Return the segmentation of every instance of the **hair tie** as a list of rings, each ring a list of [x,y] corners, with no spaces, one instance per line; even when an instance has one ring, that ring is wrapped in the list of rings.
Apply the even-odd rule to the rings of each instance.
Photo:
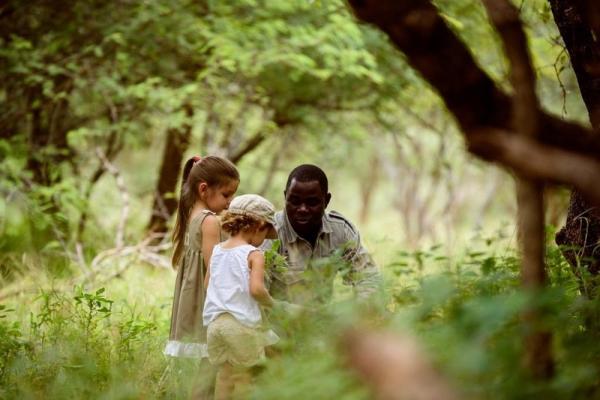
[[[200,162],[201,162],[202,159],[203,158],[197,155],[193,156],[192,158],[194,162],[194,165]]]

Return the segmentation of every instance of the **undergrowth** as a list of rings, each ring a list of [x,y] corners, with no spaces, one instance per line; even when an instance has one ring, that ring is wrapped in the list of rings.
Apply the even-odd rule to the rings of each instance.
[[[418,338],[434,363],[465,398],[492,399],[519,399],[544,397],[549,399],[600,398],[600,342],[598,332],[599,301],[580,295],[580,283],[555,247],[549,246],[547,254],[550,287],[535,296],[522,292],[519,283],[519,261],[513,251],[496,251],[485,241],[478,249],[450,258],[439,247],[413,252],[399,252],[393,263],[384,267],[386,286],[381,304],[369,308],[369,313],[361,312],[352,300],[344,299],[325,305],[319,305],[295,316],[274,313],[282,340],[276,352],[257,375],[252,394],[255,399],[370,399],[368,390],[348,367],[339,338],[348,327],[367,326],[411,334]],[[73,287],[70,291],[44,290],[31,297],[26,296],[0,306],[0,398],[13,399],[64,398],[115,399],[188,398],[192,390],[211,391],[214,370],[206,364],[190,360],[171,361],[161,354],[168,332],[169,306],[165,304],[144,304],[111,285],[100,288]],[[524,330],[521,315],[532,304],[543,311],[542,327],[552,332],[556,371],[551,381],[541,382],[531,379],[522,367]],[[145,281],[125,277],[118,285],[144,285]],[[166,272],[159,280],[171,290],[172,279]]]

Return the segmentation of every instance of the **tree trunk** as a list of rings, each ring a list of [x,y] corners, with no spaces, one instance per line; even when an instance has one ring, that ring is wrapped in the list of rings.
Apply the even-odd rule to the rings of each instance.
[[[56,101],[51,101],[43,97],[41,86],[32,90],[29,101],[31,124],[29,142],[29,155],[27,165],[27,169],[32,172],[33,182],[41,185],[48,186],[61,180],[58,164],[68,159],[71,153],[67,143],[67,134],[69,129],[67,124],[69,103],[66,99],[60,99]],[[71,79],[57,79],[56,85],[63,88],[67,93],[72,89]]]
[[[570,0],[548,0],[551,6],[554,19],[562,37],[569,55],[572,67],[575,73],[583,100],[588,110],[591,125],[597,131],[600,126],[600,45],[599,38],[595,38],[593,31],[586,18],[586,9],[581,0],[576,1]]]
[[[600,44],[593,31],[598,28],[598,15],[590,11],[598,7],[594,0],[589,2],[560,0],[550,0],[553,16],[567,49],[570,59],[592,126],[597,133],[600,128]],[[577,189],[572,191],[567,219],[564,227],[557,233],[555,238],[556,242],[561,248],[563,254],[580,280],[581,293],[589,297],[592,296],[596,286],[593,282],[585,279],[583,272],[596,276],[600,273],[600,250],[598,246],[600,239],[600,209],[591,205]]]
[[[536,182],[520,178],[517,181],[518,225],[519,239],[521,250],[521,277],[524,290],[532,294],[533,300],[545,286],[547,279],[544,260],[545,248],[543,194],[543,186]],[[523,321],[525,326],[524,351],[524,364],[531,375],[538,379],[547,379],[553,375],[554,368],[551,347],[552,334],[542,328],[543,313],[536,305],[529,305],[523,316]]]
[[[348,0],[358,17],[381,28],[407,57],[408,61],[438,92],[462,129],[471,151],[485,159],[499,162],[520,174],[518,183],[519,221],[523,259],[523,283],[526,290],[536,291],[544,285],[545,277],[543,254],[544,243],[541,180],[550,180],[562,183],[570,183],[588,191],[586,184],[600,176],[599,149],[600,141],[589,131],[575,124],[563,121],[540,111],[535,94],[535,79],[531,66],[524,33],[515,8],[509,1],[490,0],[484,1],[491,19],[500,33],[511,68],[511,80],[516,94],[510,96],[499,90],[491,78],[479,67],[466,47],[449,28],[430,0]],[[527,365],[533,375],[542,378],[550,376],[553,368],[549,334],[539,329],[539,310],[531,307],[526,317],[527,331],[525,348]],[[592,190],[589,195],[600,204],[600,190]],[[592,151],[581,146],[584,142],[596,149]]]
[[[167,230],[167,223],[177,208],[177,197],[175,192],[180,175],[184,154],[189,146],[192,127],[189,122],[178,128],[172,128],[167,131],[167,137],[163,153],[158,182],[156,187],[152,210],[152,214],[148,226],[148,234],[164,235]],[[188,104],[185,108],[185,112],[188,118],[193,117],[193,108]]]
[[[510,65],[510,79],[514,89],[512,121],[513,128],[516,133],[529,138],[534,138],[539,135],[540,121],[539,106],[535,90],[536,77],[532,67],[525,34],[516,7],[507,0],[483,0],[488,16],[498,32]],[[521,176],[517,180],[518,228],[522,259],[521,276],[524,290],[532,294],[534,301],[546,284],[546,274],[544,258],[545,249],[543,186],[541,182]],[[529,304],[524,316],[525,329],[524,348],[524,359],[526,368],[532,376],[539,379],[550,378],[553,373],[553,359],[551,351],[551,333],[542,329],[543,312],[534,304]]]
[[[597,287],[594,283],[595,279],[586,279],[588,274],[593,278],[597,277],[600,273],[600,209],[597,207],[590,206],[589,202],[576,190],[571,193],[570,203],[565,226],[557,233],[555,238],[556,242],[561,248],[562,254],[569,263],[573,270],[580,280],[580,289],[582,294],[590,298],[594,296]]]
[[[292,132],[288,129],[284,127],[280,130],[281,132],[280,142],[278,146],[272,148],[272,154],[268,170],[266,173],[265,178],[260,188],[257,193],[263,196],[266,196],[272,185],[273,180],[278,169],[280,163],[282,159],[285,159],[286,155],[286,151],[289,145],[290,138],[292,137]]]
[[[27,106],[27,112],[30,118],[28,144],[28,152],[26,169],[31,172],[31,179],[28,184],[50,187],[58,183],[62,180],[61,168],[60,164],[71,159],[73,154],[67,143],[67,134],[69,130],[69,103],[65,98],[54,101],[45,97],[42,92],[42,88],[38,86],[31,90]],[[49,224],[42,228],[37,224],[31,222],[31,228],[33,232],[33,244],[35,248],[40,248],[46,245],[49,240],[54,239],[65,245],[65,240],[69,235],[69,224],[62,213],[60,199],[57,195],[51,194],[41,200],[40,205],[44,207]],[[70,78],[58,77],[55,82],[56,86],[66,92],[72,90],[72,82]]]
[[[113,128],[106,143],[106,147],[104,151],[104,155],[110,164],[122,149],[123,147],[123,143],[120,137],[117,129]],[[105,162],[101,159],[98,159],[99,163],[95,171],[90,176],[88,185],[84,192],[83,197],[85,203],[88,203],[93,189],[96,184],[104,174],[106,170]],[[85,207],[82,211],[75,237],[75,241],[79,242],[85,230],[89,211],[89,207]],[[117,123],[117,118],[112,118],[109,111],[109,120],[113,123]]]

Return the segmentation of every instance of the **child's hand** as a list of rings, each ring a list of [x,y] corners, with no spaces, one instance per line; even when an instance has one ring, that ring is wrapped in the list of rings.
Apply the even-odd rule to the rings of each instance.
[[[284,301],[276,300],[273,305],[274,310],[283,314],[291,318],[296,318],[305,312],[306,308],[302,306]]]
[[[265,257],[265,273],[267,276],[267,278],[270,282],[273,273],[284,273],[287,269],[287,262],[285,258],[280,254],[278,252],[281,243],[279,240],[275,240],[272,242],[272,246],[264,251]]]

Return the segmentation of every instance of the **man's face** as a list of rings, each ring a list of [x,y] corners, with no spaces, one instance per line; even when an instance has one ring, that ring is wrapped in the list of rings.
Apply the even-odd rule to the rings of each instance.
[[[286,207],[286,213],[291,224],[296,233],[305,238],[316,235],[321,227],[323,215],[331,197],[329,193],[324,194],[318,181],[311,181],[303,182],[293,179],[288,189],[285,193]]]

